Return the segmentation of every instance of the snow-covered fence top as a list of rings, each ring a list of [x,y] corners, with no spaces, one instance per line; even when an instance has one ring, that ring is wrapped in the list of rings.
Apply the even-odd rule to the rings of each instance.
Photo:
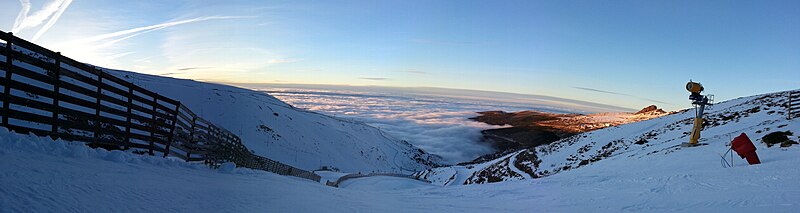
[[[180,102],[136,85],[120,76],[112,75],[96,67],[82,63],[17,37],[10,33],[0,31],[0,37],[5,43],[0,49],[0,80],[2,109],[0,109],[1,125],[20,133],[29,133],[74,141],[88,142],[89,146],[110,149],[132,149],[136,152],[178,157],[187,161],[203,161],[212,165],[218,165],[222,162],[233,162],[240,166],[257,169],[319,181],[320,176],[254,154],[242,144],[239,137],[199,117]]]

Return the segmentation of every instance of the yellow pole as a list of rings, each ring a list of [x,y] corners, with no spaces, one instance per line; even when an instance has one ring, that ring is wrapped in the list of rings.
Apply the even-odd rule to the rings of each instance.
[[[691,134],[690,141],[690,145],[695,145],[697,144],[700,137],[700,133],[702,128],[703,118],[701,117],[696,117],[694,121],[694,126]]]

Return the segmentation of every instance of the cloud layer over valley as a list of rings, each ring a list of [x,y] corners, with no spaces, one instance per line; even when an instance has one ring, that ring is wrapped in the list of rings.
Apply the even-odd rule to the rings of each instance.
[[[366,91],[309,89],[266,87],[256,87],[282,100],[297,107],[339,117],[352,119],[370,124],[381,129],[394,137],[408,141],[428,152],[439,155],[449,163],[453,164],[471,160],[481,155],[491,153],[495,150],[488,144],[481,142],[481,130],[499,127],[472,121],[467,118],[477,116],[476,112],[492,110],[517,111],[524,110],[534,110],[556,111],[547,108],[536,108],[528,104],[496,102],[477,99],[459,98],[429,95],[410,94],[399,91],[392,91],[371,92]],[[575,112],[573,111],[557,111],[558,112]]]

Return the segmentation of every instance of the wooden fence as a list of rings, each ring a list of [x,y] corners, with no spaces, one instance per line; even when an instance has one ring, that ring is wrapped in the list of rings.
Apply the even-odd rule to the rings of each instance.
[[[788,110],[787,117],[789,119],[797,118],[800,114],[800,90],[794,90],[788,92],[788,96],[787,109]]]
[[[189,161],[203,161],[213,167],[225,162],[234,162],[238,166],[269,171],[319,181],[320,177],[313,173],[295,168],[254,154],[242,144],[239,137],[199,117],[180,102],[141,87],[89,65],[74,60],[0,30],[0,39],[7,43],[0,49],[1,63],[0,78],[2,109],[0,109],[1,125],[16,132],[86,142],[91,146],[109,149],[135,149],[135,152],[153,155],[173,156]]]

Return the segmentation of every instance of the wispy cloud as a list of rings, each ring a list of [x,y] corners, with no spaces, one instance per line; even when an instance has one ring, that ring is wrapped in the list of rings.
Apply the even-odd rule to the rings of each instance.
[[[629,94],[616,92],[591,88],[573,86],[573,88],[588,91],[616,95],[630,97],[648,101],[663,104],[670,105],[674,105],[670,103],[657,100],[646,98],[641,97]]]
[[[183,20],[166,22],[158,24],[141,27],[139,27],[98,35],[70,42],[67,43],[77,43],[82,44],[98,42],[104,42],[98,46],[108,46],[121,41],[146,33],[180,25],[204,21],[214,20],[231,19],[250,18],[253,16],[209,16],[205,17],[201,17]]]
[[[596,89],[583,87],[572,87],[574,88],[588,91],[604,93],[609,94],[620,95],[627,96],[631,96],[631,95],[620,93],[603,90]]]
[[[199,69],[203,69],[212,68],[210,67],[188,67],[184,68],[180,68],[175,70],[182,71],[186,71]]]
[[[412,69],[408,70],[402,70],[398,72],[402,72],[414,74],[428,74],[428,72]]]
[[[188,19],[172,21],[167,21],[146,26],[130,28],[107,33],[96,33],[92,36],[61,42],[52,46],[53,49],[68,51],[70,56],[79,60],[87,61],[96,65],[110,67],[119,66],[119,57],[126,56],[132,53],[121,54],[118,52],[131,52],[130,48],[126,50],[124,45],[114,45],[140,35],[176,26],[183,25],[205,21],[227,19],[248,18],[252,16],[206,16]],[[137,64],[121,68],[135,69],[138,71],[153,72],[150,66],[153,62],[150,57],[131,60]],[[183,51],[182,54],[186,54],[189,51]],[[194,64],[202,66],[202,64]]]
[[[115,59],[127,56],[132,54],[136,52],[124,52],[120,53],[114,54],[107,56],[108,59]]]
[[[389,80],[389,78],[373,77],[362,77],[358,79],[361,79],[366,80],[381,81]]]
[[[21,9],[18,14],[15,20],[15,22],[13,26],[11,31],[14,32],[18,32],[20,27],[24,22],[31,8],[31,4],[29,0],[19,0],[19,1],[21,5]]]
[[[41,9],[35,12],[31,15],[29,15],[31,5],[30,1],[26,0],[20,0],[21,6],[22,4],[22,9],[18,15],[17,20],[18,22],[14,24],[15,28],[12,28],[12,32],[16,33],[27,28],[35,27],[40,25],[46,20],[53,14],[57,11],[62,2],[63,1],[52,1]]]
[[[29,0],[18,0],[22,6],[11,31],[17,33],[28,28],[33,28],[45,24],[36,33],[31,40],[36,41],[53,26],[68,7],[71,4],[72,0],[58,0],[52,1],[41,9],[30,15],[31,4]]]
[[[39,38],[52,27],[61,16],[68,7],[71,4],[72,0],[64,0],[66,1],[62,1],[62,2],[58,8],[56,13],[49,20],[34,36],[31,40],[35,41]]]
[[[176,75],[185,74],[185,72],[170,72],[168,73],[164,73],[158,74],[156,75],[163,76],[167,76]]]
[[[273,64],[286,63],[290,63],[300,61],[303,59],[271,59],[266,62],[269,64]]]

